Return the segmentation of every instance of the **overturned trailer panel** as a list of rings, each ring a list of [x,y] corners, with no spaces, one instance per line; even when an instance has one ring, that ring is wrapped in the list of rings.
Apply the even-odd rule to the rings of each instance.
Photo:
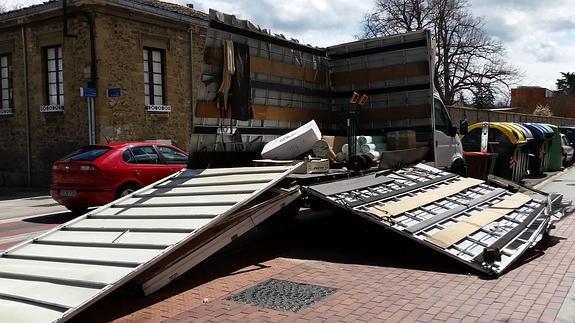
[[[548,229],[551,217],[546,201],[542,201],[522,193],[513,193],[507,190],[490,186],[480,180],[461,177],[421,164],[414,167],[406,168],[378,177],[381,173],[335,182],[303,187],[305,193],[365,218],[488,274],[499,275],[504,271],[530,247],[537,243]]]
[[[69,222],[38,237],[14,247],[0,254],[0,316],[4,322],[42,322],[65,321],[124,284],[139,277],[147,294],[157,290],[259,223],[299,196],[298,188],[281,189],[273,187],[296,167],[228,168],[224,169],[186,170],[162,180]]]

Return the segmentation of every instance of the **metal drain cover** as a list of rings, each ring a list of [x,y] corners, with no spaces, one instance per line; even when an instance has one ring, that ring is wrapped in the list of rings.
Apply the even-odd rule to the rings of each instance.
[[[274,279],[270,279],[266,281],[249,288],[237,294],[226,298],[228,300],[250,304],[262,307],[276,310],[297,312],[321,300],[325,297],[337,291],[337,288],[326,287],[315,285]]]

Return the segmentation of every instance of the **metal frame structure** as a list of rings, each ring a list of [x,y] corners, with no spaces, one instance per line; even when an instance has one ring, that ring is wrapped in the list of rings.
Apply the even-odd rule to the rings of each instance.
[[[481,181],[452,194],[433,196],[434,191],[447,190],[450,186],[459,185],[466,179],[425,165],[421,164],[411,168],[406,168],[381,176],[374,174],[344,181],[301,187],[305,193],[356,214],[461,262],[487,274],[498,275],[504,271],[530,247],[536,244],[549,228],[551,216],[547,201],[541,201],[529,196],[520,196],[521,201],[514,205],[518,195],[506,190],[487,185]],[[488,220],[488,225],[480,225],[468,230],[472,232],[452,244],[442,245],[432,239],[441,231],[469,224],[473,218],[496,214],[495,220]],[[385,213],[393,204],[403,204],[400,214]],[[419,205],[413,202],[424,197],[428,198]]]
[[[295,167],[261,167],[195,170],[185,170],[155,183],[56,228],[36,238],[18,245],[0,254],[0,315],[5,322],[41,322],[66,321],[101,298],[128,282],[144,274],[145,292],[151,293],[168,283],[176,276],[188,270],[298,197],[299,189],[283,190],[271,189],[294,170]],[[270,198],[257,199],[263,193],[275,195]],[[155,280],[155,274],[164,274]]]

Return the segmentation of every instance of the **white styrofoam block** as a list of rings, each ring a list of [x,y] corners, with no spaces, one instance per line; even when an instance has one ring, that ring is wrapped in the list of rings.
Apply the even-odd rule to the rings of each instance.
[[[271,141],[264,146],[261,154],[263,158],[276,159],[292,159],[312,149],[313,144],[317,141],[321,139],[321,133],[314,119],[306,124],[290,132]]]

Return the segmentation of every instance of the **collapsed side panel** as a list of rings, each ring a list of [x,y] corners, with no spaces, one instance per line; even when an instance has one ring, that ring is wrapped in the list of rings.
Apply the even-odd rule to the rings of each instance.
[[[188,169],[161,180],[49,231],[39,236],[0,253],[0,316],[10,321],[35,322],[49,322],[69,319],[109,293],[166,259],[177,257],[182,245],[194,247],[196,243],[208,240],[219,232],[230,228],[229,224],[241,214],[240,209],[250,207],[271,188],[293,171],[294,167],[261,167],[194,170]],[[215,245],[197,259],[196,264],[218,250],[223,245]],[[266,213],[266,218],[273,214],[274,210]],[[248,218],[252,213],[246,212]],[[236,234],[245,233],[247,229]]]
[[[250,22],[238,20],[233,16],[210,11],[210,27],[208,31],[202,69],[202,82],[199,86],[199,97],[194,116],[194,126],[191,151],[260,151],[263,143],[269,141],[314,119],[325,133],[338,128],[338,118],[332,115],[328,78],[328,66],[324,50],[300,44],[294,40],[286,40],[283,35],[272,35],[269,31],[253,26]],[[222,110],[218,104],[218,90],[223,89],[226,55],[232,51],[223,44],[229,40],[236,52],[239,48],[247,48],[249,52],[246,63],[249,67],[249,85],[241,89],[231,86],[226,97],[228,101],[244,94],[247,88],[251,96],[250,100],[253,117],[243,121],[231,117],[231,111],[235,108],[230,105],[228,110]],[[241,143],[236,142],[232,144],[226,135],[238,131],[242,134]],[[246,65],[235,65],[237,71]]]
[[[360,111],[360,134],[381,135],[385,132],[406,129],[416,130],[418,142],[425,143],[430,146],[432,129],[431,119],[432,115],[433,88],[431,75],[432,57],[429,31],[421,31],[387,37],[383,37],[334,46],[327,48],[329,60],[332,97],[332,104],[334,111],[345,112],[350,108],[349,98],[353,92],[370,96],[367,103]]]
[[[550,217],[544,210],[546,204],[527,195],[489,186],[478,180],[461,177],[418,164],[415,168],[406,168],[387,175],[386,180],[379,180],[379,184],[366,175],[365,185],[361,188],[347,180],[335,183],[304,187],[306,193],[340,207],[420,243],[424,246],[435,250],[486,273],[496,275],[502,273],[530,247],[539,241],[549,225]]]

